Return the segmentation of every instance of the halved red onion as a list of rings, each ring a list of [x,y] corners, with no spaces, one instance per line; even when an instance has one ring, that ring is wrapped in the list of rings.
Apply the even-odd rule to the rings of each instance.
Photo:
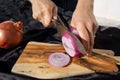
[[[56,53],[52,53],[49,57],[48,60],[50,64],[56,67],[62,67],[67,66],[70,62],[70,56],[64,53],[60,52],[54,52]]]
[[[72,57],[78,56],[82,56],[84,55],[80,52],[78,50],[76,46],[76,44],[72,37],[67,33],[64,33],[62,37],[62,43],[64,48],[68,54]]]

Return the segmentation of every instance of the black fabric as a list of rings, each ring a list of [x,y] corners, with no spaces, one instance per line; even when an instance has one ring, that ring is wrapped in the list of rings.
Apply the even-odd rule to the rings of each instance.
[[[97,37],[95,39],[95,43],[94,47],[97,48],[104,49],[113,50],[114,51],[116,56],[120,56],[120,34],[119,36],[120,32],[120,26],[115,27],[111,26],[107,27],[109,26],[100,26],[96,35]]]
[[[18,20],[23,21],[24,25],[24,35],[22,43],[16,47],[12,49],[4,49],[0,48],[0,80],[40,80],[38,79],[27,76],[20,75],[12,73],[11,74],[11,70],[17,59],[18,59],[26,45],[29,41],[47,42],[52,43],[61,43],[59,36],[55,36],[55,35],[57,32],[55,28],[54,27],[44,28],[42,24],[39,22],[33,19],[32,16],[31,4],[26,0],[0,0],[0,22],[7,21],[5,20],[20,21]],[[120,30],[119,28],[111,27],[106,28],[105,26],[100,26],[100,27],[96,35],[95,42],[95,48],[108,49],[113,50],[115,53],[115,55],[120,55],[120,35],[119,37]],[[114,80],[120,80],[120,76],[119,78],[120,72],[117,73],[113,73],[109,74],[98,73],[86,75],[77,76],[65,78],[59,79],[60,80],[107,80],[105,79]],[[77,0],[53,0],[59,7],[59,12],[65,16],[66,20],[69,20],[72,14],[71,10],[72,11],[74,11]],[[120,69],[120,66],[118,66],[119,67]]]
[[[0,5],[1,3],[0,7],[1,7],[0,9],[1,13],[0,14],[1,15],[0,18],[1,23],[3,21],[9,20],[18,21],[20,21],[18,20],[23,21],[24,27],[24,35],[22,43],[20,45],[13,49],[9,49],[5,50],[6,49],[0,49],[0,71],[10,72],[11,69],[13,65],[17,59],[27,43],[27,42],[32,41],[44,41],[50,36],[56,32],[56,30],[55,29],[50,27],[51,28],[46,28],[46,29],[43,27],[41,23],[33,19],[31,15],[32,15],[31,8],[31,4],[25,1],[13,0],[0,0]]]
[[[66,11],[74,11],[77,3],[77,0],[70,0],[72,1],[66,0],[52,0],[57,6],[63,8],[64,9],[63,12]]]

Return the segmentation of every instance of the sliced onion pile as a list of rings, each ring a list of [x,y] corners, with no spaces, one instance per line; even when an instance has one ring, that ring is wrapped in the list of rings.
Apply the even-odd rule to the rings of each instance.
[[[77,50],[76,44],[72,37],[67,33],[64,33],[62,36],[62,42],[63,46],[66,51],[71,57],[74,57],[77,56],[75,57],[79,56],[83,56],[83,54]]]
[[[70,62],[70,56],[64,53],[60,52],[54,52],[56,53],[52,53],[49,57],[48,60],[51,65],[57,67],[62,67],[67,66]]]

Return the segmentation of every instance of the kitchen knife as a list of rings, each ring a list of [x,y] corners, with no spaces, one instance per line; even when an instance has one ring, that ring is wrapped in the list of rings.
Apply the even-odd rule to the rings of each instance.
[[[58,15],[58,18],[56,19],[52,19],[52,21],[56,28],[58,32],[61,36],[65,33],[67,33],[72,37],[75,42],[77,50],[83,54],[83,55],[87,55],[87,53],[82,43],[74,34],[70,32],[64,23]]]

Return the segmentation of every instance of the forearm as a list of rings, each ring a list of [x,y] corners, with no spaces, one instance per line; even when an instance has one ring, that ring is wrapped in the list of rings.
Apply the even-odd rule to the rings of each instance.
[[[77,10],[82,11],[89,11],[93,12],[93,10],[94,0],[78,0],[78,2],[76,8]]]

